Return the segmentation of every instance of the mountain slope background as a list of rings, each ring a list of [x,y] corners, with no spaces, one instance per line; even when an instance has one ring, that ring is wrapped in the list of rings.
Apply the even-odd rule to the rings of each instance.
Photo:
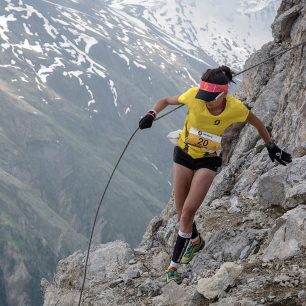
[[[163,26],[161,15],[172,15],[174,2],[155,2],[160,5],[152,7],[152,2],[85,1],[5,0],[0,3],[0,45],[1,49],[0,66],[0,97],[1,101],[0,126],[0,206],[0,305],[38,305],[42,302],[37,284],[42,276],[51,276],[56,263],[59,259],[86,245],[93,219],[100,197],[115,163],[132,132],[137,127],[139,118],[157,99],[163,96],[176,94],[197,83],[202,71],[208,67],[217,65],[216,60],[203,50],[201,44],[194,43],[194,30],[184,30],[184,37],[180,36],[181,29],[189,29],[184,22],[176,33]],[[171,191],[171,162],[172,146],[166,139],[167,132],[182,127],[184,110],[179,111],[157,122],[151,130],[138,133],[129,148],[114,177],[103,204],[94,236],[95,243],[105,242],[120,239],[128,241],[133,246],[137,245],[147,224],[164,206]],[[188,8],[188,12],[196,11],[202,2],[181,1],[179,8]],[[166,19],[168,26],[177,27],[177,16],[191,17],[177,10],[172,20]],[[261,8],[268,13],[262,15],[262,20],[272,18],[269,0]],[[244,58],[237,56],[232,63],[235,67],[241,67]],[[206,28],[208,32],[215,33],[215,29]],[[191,25],[198,17],[192,16]],[[200,39],[202,31],[196,33]],[[271,32],[265,28],[263,32]]]
[[[246,65],[251,67],[264,59],[271,59],[246,72],[242,82],[235,94],[250,107],[270,129],[272,136],[280,147],[292,155],[292,162],[285,167],[277,162],[272,162],[255,128],[248,124],[240,126],[239,137],[236,133],[237,125],[230,128],[227,136],[231,133],[234,147],[229,161],[220,171],[196,216],[197,227],[206,243],[204,249],[195,256],[190,263],[179,267],[182,283],[170,282],[166,284],[164,274],[173,250],[178,230],[178,225],[173,196],[163,211],[150,222],[142,241],[135,250],[125,242],[117,240],[91,248],[85,285],[82,297],[82,305],[94,305],[217,306],[306,306],[306,300],[306,233],[305,229],[306,213],[306,100],[305,92],[306,71],[306,9],[304,0],[283,0],[272,27],[274,40],[266,44],[249,58]],[[44,306],[52,306],[57,303],[63,306],[77,305],[81,292],[86,252],[80,250],[59,262],[53,282],[43,281]]]
[[[144,0],[114,0],[109,2],[112,7],[119,9],[127,9],[131,15],[146,20],[169,36],[169,41],[176,43],[179,41],[183,49],[196,56],[199,50],[203,50],[218,63],[229,65],[233,69],[239,70],[244,62],[253,52],[261,47],[263,43],[271,39],[271,32],[266,30],[269,29],[281,0],[256,0],[252,1],[238,0],[229,1],[223,0],[218,1],[208,0],[203,1],[199,0],[173,0],[167,1],[166,6],[164,1]]]

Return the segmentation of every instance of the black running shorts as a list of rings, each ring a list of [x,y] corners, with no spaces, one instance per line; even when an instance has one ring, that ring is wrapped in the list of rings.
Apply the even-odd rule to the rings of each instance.
[[[222,158],[218,156],[213,157],[209,157],[197,158],[195,159],[183,151],[180,147],[176,146],[175,145],[173,156],[173,161],[192,170],[197,170],[201,168],[206,168],[216,172],[218,169],[222,164]]]

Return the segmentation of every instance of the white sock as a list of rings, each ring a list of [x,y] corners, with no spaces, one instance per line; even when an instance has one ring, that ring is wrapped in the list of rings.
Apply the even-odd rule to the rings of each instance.
[[[185,233],[180,230],[179,229],[178,235],[183,238],[190,239],[192,234],[193,233]]]
[[[195,242],[199,241],[199,235],[196,235],[198,236],[192,239],[191,240],[192,243],[195,244]]]
[[[177,269],[178,268],[180,264],[172,261],[170,262],[170,266],[171,266]]]

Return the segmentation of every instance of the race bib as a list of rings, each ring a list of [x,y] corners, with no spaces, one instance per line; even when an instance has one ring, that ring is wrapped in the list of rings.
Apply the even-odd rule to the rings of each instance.
[[[191,145],[201,148],[203,148],[207,151],[210,152],[214,152],[221,148],[221,137],[213,134],[202,131],[192,128],[191,127],[186,142]]]

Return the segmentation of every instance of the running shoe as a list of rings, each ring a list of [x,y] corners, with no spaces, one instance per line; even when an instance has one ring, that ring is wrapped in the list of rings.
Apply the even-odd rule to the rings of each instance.
[[[166,284],[167,283],[168,283],[173,280],[174,281],[179,284],[181,283],[181,278],[178,272],[177,273],[177,269],[173,268],[168,268],[165,273]]]
[[[205,244],[204,240],[199,235],[199,243],[195,244],[193,244],[190,240],[190,243],[182,258],[180,262],[182,264],[188,264],[193,258],[195,254],[196,253],[200,251],[200,250],[204,248]]]

